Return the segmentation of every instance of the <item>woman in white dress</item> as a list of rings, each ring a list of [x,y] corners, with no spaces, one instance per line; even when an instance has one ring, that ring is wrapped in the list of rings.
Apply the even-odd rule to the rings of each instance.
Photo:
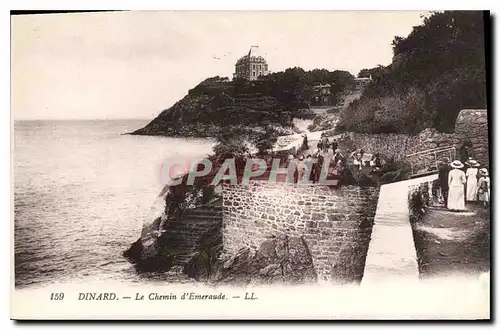
[[[466,172],[467,181],[466,196],[466,200],[469,201],[476,201],[477,199],[477,179],[479,163],[477,161],[473,160],[469,160],[469,167]]]
[[[460,169],[465,166],[458,160],[454,160],[450,165],[452,169],[449,173],[448,178],[449,189],[448,198],[447,208],[451,210],[465,210],[465,206],[464,185],[467,180],[464,172]]]

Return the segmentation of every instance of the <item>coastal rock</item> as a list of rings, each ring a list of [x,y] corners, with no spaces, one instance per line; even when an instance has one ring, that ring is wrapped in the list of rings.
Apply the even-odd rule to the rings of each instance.
[[[363,276],[366,258],[365,259],[368,247],[365,245],[355,242],[347,245],[341,249],[337,257],[337,260],[331,272],[335,274],[334,279],[335,283],[340,284],[354,284],[352,283],[360,284]]]
[[[138,239],[137,241],[133,243],[131,247],[122,254],[127,258],[136,266],[138,270],[147,272],[154,271],[167,271],[173,266],[174,255],[167,250],[162,249],[158,249],[154,255],[147,256],[143,253],[144,249],[142,245],[142,240]]]
[[[274,97],[266,94],[266,89],[262,86],[255,86],[247,83],[243,86],[236,86],[234,82],[217,83],[203,82],[194,88],[182,99],[169,108],[164,110],[154,119],[144,127],[129,134],[138,135],[151,135],[197,137],[214,137],[222,130],[229,131],[234,127],[243,124],[247,126],[259,126],[261,122],[266,121],[277,123],[281,123],[284,116],[279,116],[283,111],[283,105]]]
[[[200,246],[198,250],[183,268],[183,273],[198,281],[212,281],[213,279],[214,270],[219,259],[220,254],[222,250],[222,234],[219,227],[212,227],[212,229],[206,232],[199,241]]]
[[[313,266],[313,262],[311,254],[303,237],[290,237],[288,241],[288,262],[284,266],[284,270],[285,282],[295,284],[317,282],[317,275]]]
[[[255,252],[248,247],[241,248],[236,254],[223,260],[213,260],[213,247],[200,252],[190,260],[185,272],[192,278],[219,284],[245,285],[272,284],[301,284],[317,282],[317,275],[313,265],[313,261],[305,240],[301,237],[290,237],[283,235],[265,240]],[[209,260],[214,261],[211,265]]]
[[[126,257],[132,260],[139,260],[142,258],[142,254],[143,248],[141,239],[140,237],[137,241],[132,244],[130,248],[126,250],[123,254]]]
[[[184,266],[199,249],[210,248],[222,242],[220,230],[222,225],[222,214],[221,205],[217,205],[218,198],[212,189],[198,188],[181,184],[176,186],[166,186],[157,198],[145,220],[140,238],[135,242],[123,254],[140,271],[167,271],[173,266]],[[205,259],[212,260],[206,255]],[[217,254],[215,250],[211,253]]]
[[[215,264],[215,271],[210,279],[214,282],[221,284],[242,285],[247,285],[251,279],[251,269],[253,258],[253,254],[249,247],[241,249],[232,257],[224,261],[220,261]]]

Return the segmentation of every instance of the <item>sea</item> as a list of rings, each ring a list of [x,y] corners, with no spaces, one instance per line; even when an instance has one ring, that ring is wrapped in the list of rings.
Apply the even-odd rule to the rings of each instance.
[[[148,120],[97,120],[93,121],[16,121],[14,125],[13,158],[15,266],[15,288],[33,287],[63,283],[107,282],[136,283],[165,281],[180,282],[189,280],[178,272],[160,273],[140,273],[121,254],[140,237],[141,230],[154,201],[164,186],[162,170],[164,164],[177,160],[195,161],[210,153],[214,143],[209,139],[194,139],[125,135],[147,124]]]

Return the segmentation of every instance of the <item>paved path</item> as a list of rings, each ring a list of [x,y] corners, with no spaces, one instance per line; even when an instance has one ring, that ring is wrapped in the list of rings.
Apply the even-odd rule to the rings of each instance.
[[[278,141],[273,149],[274,151],[289,150],[295,147],[297,150],[301,147],[303,140],[303,135],[306,134],[308,138],[308,143],[310,147],[310,150],[314,150],[316,148],[317,144],[321,138],[322,133],[327,132],[327,133],[331,130],[325,130],[323,131],[307,132],[291,135],[282,136],[278,137]],[[330,142],[331,142],[335,139],[339,140],[345,133],[334,135],[328,137]]]
[[[372,234],[367,256],[362,284],[371,283],[380,283],[381,281],[404,280],[409,281],[418,280],[419,275],[416,254],[411,226],[409,222],[409,215],[407,203],[409,187],[424,182],[436,180],[437,174],[423,177],[384,185],[381,188]]]

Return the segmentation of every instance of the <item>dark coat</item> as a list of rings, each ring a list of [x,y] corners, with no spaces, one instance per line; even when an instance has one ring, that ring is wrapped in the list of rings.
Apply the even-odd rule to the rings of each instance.
[[[443,164],[439,166],[438,173],[438,181],[441,188],[447,190],[448,188],[448,175],[451,169],[449,165],[447,164]]]

